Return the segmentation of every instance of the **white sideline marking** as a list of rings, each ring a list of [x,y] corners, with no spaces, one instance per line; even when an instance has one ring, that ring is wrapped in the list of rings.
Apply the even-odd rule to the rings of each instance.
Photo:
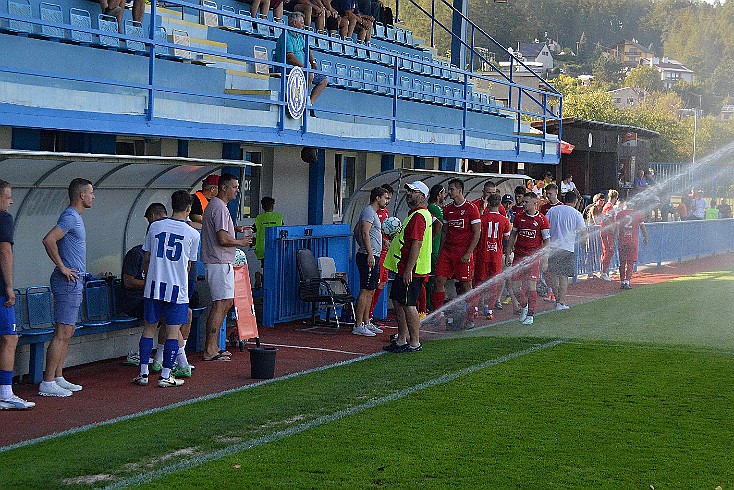
[[[357,358],[298,372],[289,374],[281,377],[262,381],[248,385],[179,402],[172,404],[118,417],[104,421],[93,423],[79,427],[70,429],[6,446],[0,448],[0,454],[15,449],[36,444],[57,438],[82,432],[98,427],[112,424],[123,421],[153,414],[185,406],[202,401],[214,399],[230,394],[236,393],[267,384],[297,377],[308,374],[314,373],[369,359],[386,353],[382,351]]]
[[[509,361],[518,357],[562,344],[565,340],[557,340],[538,345],[453,372],[369,401],[364,404],[340,410],[328,415],[321,416],[308,422],[224,448],[173,464],[160,469],[145,473],[108,485],[104,489],[115,489],[148,483],[156,479],[243,451],[289,437],[305,431],[381,405],[389,402],[395,401],[422,390],[450,382],[458,378],[495,365]]]

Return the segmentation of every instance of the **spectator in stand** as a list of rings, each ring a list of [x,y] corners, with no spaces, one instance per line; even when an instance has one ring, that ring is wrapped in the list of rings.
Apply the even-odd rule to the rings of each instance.
[[[550,171],[546,171],[543,175],[543,179],[539,180],[536,184],[535,193],[540,197],[542,197],[545,187],[550,184],[554,183],[553,179],[553,175]]]
[[[512,278],[514,291],[521,308],[519,320],[526,325],[532,325],[538,298],[537,285],[541,272],[547,269],[548,256],[540,251],[549,244],[550,236],[550,226],[546,217],[537,210],[537,194],[528,191],[523,198],[524,212],[516,215],[505,253],[505,259],[506,265],[518,266]]]
[[[393,343],[383,348],[387,351],[397,353],[413,353],[421,350],[420,335],[420,321],[416,305],[417,298],[426,278],[430,271],[430,263],[432,240],[432,217],[426,207],[429,189],[422,181],[416,181],[405,186],[407,192],[406,201],[410,209],[405,224],[392,242],[385,261],[385,266],[398,275],[391,288],[390,297],[397,306],[396,311],[398,326],[398,336]]]
[[[705,218],[706,220],[710,220],[719,219],[719,210],[716,206],[716,203],[714,199],[711,199],[710,203],[710,207],[707,208],[705,212]]]
[[[338,11],[332,4],[331,0],[320,0],[326,12],[326,24],[325,28],[330,36],[341,32],[342,29],[347,29],[349,23],[347,19],[340,16]]]
[[[46,367],[43,380],[39,388],[39,396],[68,397],[74,393],[82,390],[82,386],[68,382],[63,376],[63,369],[70,339],[74,334],[81,304],[86,273],[86,231],[81,215],[85,210],[91,208],[95,199],[93,186],[89,180],[77,178],[72,180],[68,188],[70,204],[61,214],[56,224],[42,240],[48,256],[56,266],[51,276],[50,283],[54,301],[54,316],[56,327],[46,355]]]
[[[577,198],[575,193],[567,192],[564,197],[565,206],[556,206],[549,210],[546,216],[550,224],[550,251],[547,272],[550,284],[556,295],[555,310],[565,310],[569,308],[565,302],[568,285],[568,278],[575,274],[575,245],[578,233],[586,229],[582,214],[575,208]]]
[[[380,278],[380,258],[383,240],[381,223],[377,211],[386,208],[390,198],[387,190],[382,187],[374,187],[370,194],[370,203],[363,208],[358,222],[354,230],[354,235],[358,246],[356,254],[356,264],[359,272],[360,282],[360,291],[356,301],[355,314],[356,316],[352,334],[373,337],[378,333],[382,333],[381,329],[371,323],[369,312],[373,296]]]
[[[359,43],[369,43],[371,37],[374,18],[361,12],[357,0],[332,0],[331,4],[338,11],[340,16],[348,20],[348,24],[341,29],[341,37],[349,41],[356,29]]]
[[[706,209],[708,205],[704,196],[703,190],[698,190],[696,193],[696,197],[693,199],[692,206],[689,210],[689,218],[692,219],[701,220],[705,219],[706,215]]]
[[[542,196],[542,189],[538,190],[537,186],[536,185],[536,181],[533,179],[529,179],[527,182],[526,180],[524,192],[531,192],[535,193],[538,197]]]
[[[323,6],[320,1],[300,0],[284,0],[283,3],[285,10],[292,12],[301,12],[304,16],[304,29],[309,30],[311,29],[312,19],[315,18],[316,30],[320,32],[325,29],[326,15],[327,10]]]
[[[615,251],[615,216],[617,211],[616,207],[620,193],[614,189],[610,189],[607,196],[608,198],[602,209],[600,234],[602,251],[601,273],[600,278],[605,281],[611,281],[609,274],[611,261]]]
[[[250,4],[250,13],[253,19],[266,19],[271,8],[273,9],[273,20],[276,22],[282,22],[283,16],[283,4],[282,0],[251,0]]]
[[[676,216],[677,220],[684,221],[689,219],[689,212],[692,208],[692,200],[688,195],[682,196],[681,200],[679,204],[676,209]]]
[[[197,223],[201,226],[204,211],[210,199],[217,195],[217,188],[220,176],[213,174],[206,177],[202,183],[202,188],[194,194],[192,196],[192,210],[189,217],[192,222]]]
[[[383,3],[379,1],[371,0],[358,0],[358,4],[360,12],[372,18],[374,25],[374,21],[380,18],[380,12],[383,7]]]
[[[722,198],[719,205],[717,207],[719,211],[719,218],[724,219],[732,218],[732,210],[731,206],[727,203],[726,199]]]
[[[648,241],[648,236],[644,223],[644,219],[643,215],[633,209],[634,203],[634,199],[627,202],[626,208],[618,213],[616,217],[616,221],[618,230],[618,249],[620,265],[619,269],[620,275],[621,289],[632,289],[630,281],[633,270],[633,265],[637,258],[639,236],[639,231],[643,233],[644,244],[647,245]]]
[[[256,217],[253,230],[256,234],[255,251],[257,258],[261,261],[261,265],[264,269],[265,241],[265,232],[266,228],[276,226],[283,226],[283,218],[281,213],[274,212],[275,201],[272,197],[266,196],[261,199],[261,205],[264,211]]]
[[[0,309],[0,410],[9,409],[24,410],[34,407],[35,403],[22,399],[13,393],[12,384],[15,356],[18,339],[14,306],[16,299],[13,283],[13,265],[14,221],[12,216],[8,212],[9,208],[13,203],[11,185],[7,182],[0,179],[0,301],[2,305]]]
[[[655,178],[655,174],[654,169],[650,168],[648,168],[645,172],[645,179],[647,183],[647,187],[654,187],[656,183]]]
[[[283,61],[284,51],[286,64],[294,66],[305,67],[305,41],[303,35],[298,32],[293,32],[284,30],[276,44],[274,58],[275,61]],[[310,96],[310,105],[313,105],[315,101],[321,94],[328,84],[328,79],[325,75],[318,73],[309,73],[309,85],[313,84],[314,86]],[[304,15],[300,12],[293,12],[289,17],[288,25],[298,29],[304,29]],[[313,56],[313,50],[309,50],[309,62],[312,69],[318,69],[318,65]]]
[[[575,192],[577,196],[577,200],[580,196],[579,193],[573,181],[572,182],[573,177],[569,174],[561,181],[560,186],[560,193],[562,196],[569,192]]]
[[[646,190],[648,187],[648,183],[645,177],[645,171],[641,169],[638,173],[633,183],[635,192],[640,192]]]

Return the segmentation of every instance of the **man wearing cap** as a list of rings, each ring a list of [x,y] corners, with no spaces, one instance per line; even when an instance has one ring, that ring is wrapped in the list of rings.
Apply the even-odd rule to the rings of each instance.
[[[212,174],[205,178],[202,184],[202,189],[192,195],[192,209],[189,216],[192,222],[201,224],[203,219],[203,215],[210,199],[217,195],[218,190],[219,176]]]
[[[398,336],[394,342],[383,348],[387,351],[397,353],[410,353],[422,350],[420,342],[420,320],[416,304],[425,279],[431,271],[432,229],[433,219],[426,206],[429,193],[428,187],[420,180],[404,186],[407,192],[406,201],[410,209],[404,225],[392,241],[384,262],[384,266],[398,275],[391,288],[390,297],[397,306]]]
[[[469,291],[472,287],[473,265],[473,252],[479,242],[481,233],[481,219],[477,206],[465,199],[463,182],[459,179],[452,179],[448,184],[448,194],[452,200],[444,209],[444,230],[441,247],[436,267],[436,289],[433,294],[433,306],[436,310],[443,306],[445,299],[445,286],[447,281],[452,278],[457,280],[457,294],[461,295]]]

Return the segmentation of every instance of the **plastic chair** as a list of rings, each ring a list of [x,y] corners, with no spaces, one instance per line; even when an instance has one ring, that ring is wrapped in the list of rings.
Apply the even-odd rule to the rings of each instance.
[[[345,278],[334,270],[326,270],[327,265],[324,265],[324,269],[320,270],[312,252],[306,248],[297,251],[296,260],[300,279],[298,292],[300,300],[312,304],[310,327],[301,330],[316,333],[336,333],[340,327],[340,322],[337,307],[350,305],[353,317],[356,317],[353,304],[355,299],[350,290]],[[316,310],[322,305],[326,307],[326,321],[316,321]],[[333,309],[335,324],[330,322],[330,314]],[[329,331],[319,331],[329,327]]]
[[[41,20],[45,22],[51,22],[59,24],[63,24],[63,13],[60,5],[43,2],[39,4]],[[50,38],[63,39],[65,36],[65,31],[63,28],[48,26],[41,26],[41,30],[42,34]]]

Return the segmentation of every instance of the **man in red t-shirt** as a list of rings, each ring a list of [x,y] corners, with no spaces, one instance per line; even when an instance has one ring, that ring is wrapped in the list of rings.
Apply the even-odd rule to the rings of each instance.
[[[499,212],[501,197],[497,194],[489,195],[487,211],[481,215],[482,232],[479,244],[475,251],[475,263],[474,286],[478,288],[478,285],[502,273],[503,253],[503,241],[510,236],[511,226],[508,219]],[[480,298],[484,307],[484,313],[488,319],[493,319],[493,308],[498,298],[498,284],[494,282],[489,287],[489,292],[482,291]]]
[[[600,235],[602,252],[601,271],[600,279],[607,281],[611,281],[609,274],[611,261],[614,254],[615,248],[614,240],[615,236],[615,217],[616,211],[615,207],[619,196],[618,191],[612,189],[608,191],[607,200],[602,209]]]
[[[513,289],[522,308],[519,320],[524,324],[529,325],[533,323],[533,317],[537,303],[537,284],[541,271],[547,268],[547,256],[540,251],[550,243],[550,225],[546,217],[537,210],[537,196],[532,192],[527,192],[523,199],[524,211],[515,216],[512,229],[505,253],[505,260],[507,265],[519,266],[513,276]],[[510,255],[514,252],[514,260]]]
[[[493,181],[489,181],[484,184],[482,191],[482,196],[472,201],[471,201],[477,208],[481,216],[487,209],[488,207],[488,200],[489,196],[496,194],[500,194],[495,184]],[[499,213],[506,216],[506,212],[504,208],[499,209]]]
[[[383,291],[387,284],[389,277],[389,271],[383,267],[386,254],[390,244],[390,238],[383,231],[382,242],[382,249],[380,257],[380,274],[377,288],[373,296],[369,312],[370,323],[374,324],[374,311],[377,303]],[[387,207],[376,211],[381,224],[391,215]],[[388,191],[388,205],[391,200],[394,192],[394,189],[388,184],[383,184],[382,187]]]
[[[644,245],[648,244],[648,237],[642,214],[630,208],[632,203],[628,201],[627,208],[617,213],[615,220],[618,231],[618,251],[620,264],[619,269],[621,285],[621,289],[632,289],[630,282],[634,262],[637,260],[638,244],[638,230],[642,232]]]
[[[406,201],[410,209],[409,214],[410,218],[403,228],[403,245],[400,250],[400,258],[397,265],[397,277],[391,286],[390,297],[396,305],[396,314],[398,326],[398,337],[394,342],[384,348],[387,352],[406,353],[421,351],[420,336],[420,319],[416,305],[418,297],[428,274],[416,274],[415,270],[422,246],[431,246],[431,242],[423,243],[426,227],[431,226],[422,214],[416,211],[423,209],[427,211],[428,188],[422,181],[416,181],[405,186],[407,192]]]
[[[481,231],[481,219],[478,210],[474,204],[465,199],[463,182],[459,179],[452,179],[448,184],[448,194],[452,201],[443,208],[444,219],[443,223],[441,245],[435,271],[435,289],[432,299],[432,303],[434,310],[441,308],[445,300],[445,287],[447,280],[452,278],[457,280],[457,294],[461,295],[472,288],[473,264],[473,252],[479,242]]]
[[[510,214],[509,218],[511,223],[513,222],[514,216],[520,213],[524,212],[523,203],[523,199],[526,191],[524,186],[516,186],[514,191],[515,199],[515,204],[512,205],[510,209]]]
[[[558,198],[558,188],[556,184],[548,184],[545,188],[545,190],[547,201],[541,206],[540,211],[543,215],[547,214],[548,210],[555,206],[564,205]]]

